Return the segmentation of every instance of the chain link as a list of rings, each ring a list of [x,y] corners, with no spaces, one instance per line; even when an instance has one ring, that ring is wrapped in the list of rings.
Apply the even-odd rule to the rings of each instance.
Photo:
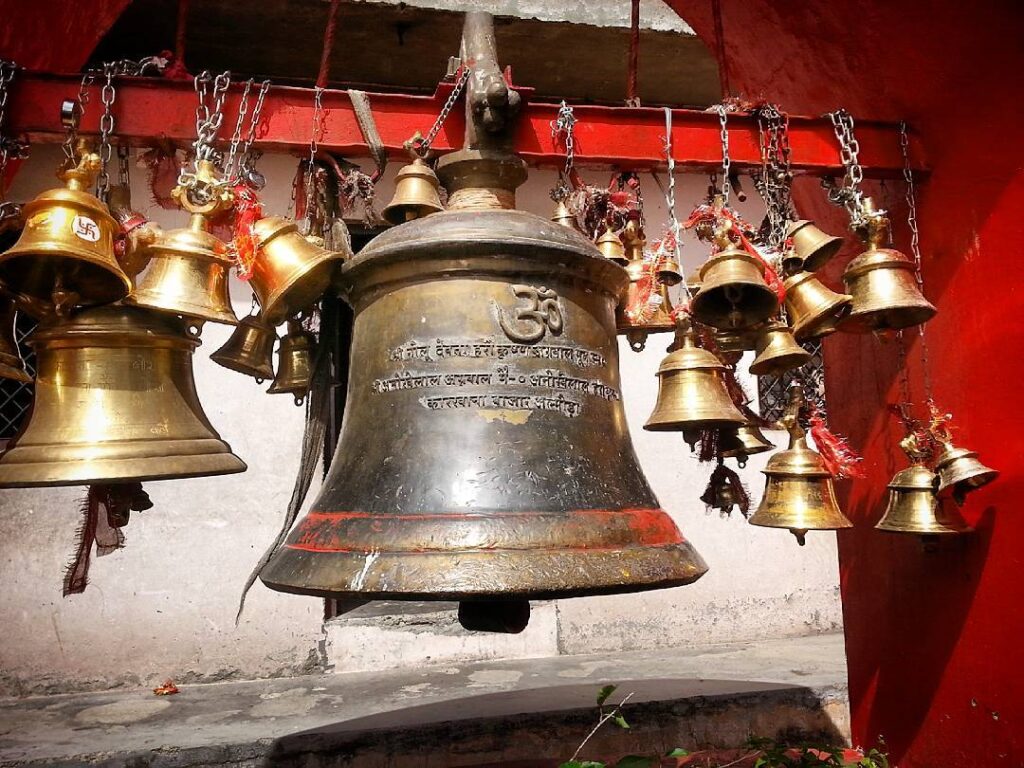
[[[903,162],[903,177],[905,182],[906,200],[908,212],[908,224],[911,234],[911,251],[915,266],[915,279],[922,297],[924,292],[919,230],[917,218],[915,182],[910,160],[908,127],[905,121],[899,122],[900,144]],[[923,377],[926,400],[932,402],[932,388],[929,355],[924,323],[919,323],[918,330],[921,346]]]
[[[77,161],[76,147],[78,136],[78,128],[85,114],[89,98],[88,90],[94,82],[96,72],[88,71],[83,74],[77,98],[71,103],[70,113],[62,114],[62,120],[65,126],[65,139],[62,146],[67,165],[74,165]]]
[[[723,178],[721,187],[721,191],[724,205],[728,206],[731,189],[730,175],[731,167],[731,158],[729,152],[729,139],[727,121],[728,120],[726,107],[719,103],[715,108],[719,118],[722,155],[722,174]]]
[[[415,138],[409,142],[410,147],[420,156],[424,157],[439,133],[462,92],[470,76],[470,68],[463,65],[456,77],[452,92],[446,101],[433,125],[424,138]]]
[[[306,177],[306,194],[305,217],[308,229],[312,227],[312,210],[314,195],[315,169],[315,161],[318,150],[318,135],[322,130],[322,114],[323,110],[322,97],[325,89],[317,85],[314,89],[314,109]]]
[[[566,157],[563,174],[567,181],[574,165],[574,131],[577,120],[574,115],[573,108],[563,100],[560,104],[556,118],[551,124],[552,138],[556,140],[563,135],[566,149]]]
[[[109,164],[112,157],[112,147],[110,141],[110,137],[115,127],[115,119],[113,115],[113,105],[116,99],[116,90],[113,84],[113,79],[115,72],[115,64],[105,64],[103,67],[104,83],[101,90],[101,101],[105,110],[99,121],[100,135],[100,146],[99,151],[101,162],[100,170],[96,184],[97,195],[101,200],[106,201],[109,194],[110,181],[109,176]]]
[[[8,163],[11,158],[22,158],[27,157],[27,144],[10,137],[4,136],[2,131],[9,91],[9,87],[14,78],[17,68],[15,62],[0,59],[0,202],[5,199],[5,176]]]
[[[198,172],[198,163],[202,160],[216,160],[216,154],[213,141],[223,122],[223,108],[227,90],[231,80],[231,74],[228,70],[212,78],[210,71],[204,71],[194,78],[194,87],[197,97],[196,120],[196,139],[194,143],[194,168]],[[208,89],[212,82],[212,102]]]
[[[839,187],[826,180],[822,182],[829,191],[829,198],[833,203],[844,206],[851,217],[851,224],[855,229],[866,223],[863,211],[863,194],[860,188],[863,178],[863,170],[859,163],[859,144],[854,133],[854,121],[852,115],[843,108],[829,114],[840,149],[840,158],[845,170],[844,179]]]

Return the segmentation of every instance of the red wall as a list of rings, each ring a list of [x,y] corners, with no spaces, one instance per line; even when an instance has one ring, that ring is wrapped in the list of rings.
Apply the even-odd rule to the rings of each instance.
[[[870,478],[844,488],[846,510],[858,527],[838,535],[855,742],[870,746],[882,735],[899,768],[1024,766],[1024,615],[1021,565],[1024,545],[1024,512],[1021,508],[1024,426],[1020,417],[1024,345],[1024,260],[1019,253],[1024,237],[1024,96],[1020,85],[1024,64],[1024,6],[1010,2],[893,2],[889,0],[782,2],[775,0],[721,0],[722,20],[733,89],[749,97],[768,96],[793,112],[814,114],[845,106],[856,116],[908,120],[920,135],[933,173],[919,191],[925,287],[940,314],[927,325],[936,399],[955,416],[957,442],[981,452],[983,460],[1003,473],[996,483],[971,495],[963,512],[978,532],[927,554],[916,539],[872,531],[885,506],[885,483],[903,463],[896,443],[899,433],[884,407],[897,399],[896,361],[891,343],[839,334],[826,342],[828,400],[833,424],[862,449]],[[714,35],[709,0],[669,2],[713,48]],[[844,221],[824,203],[816,183],[806,183],[797,198],[803,210],[840,232]],[[904,208],[893,204],[899,245],[907,246]],[[889,183],[880,195],[888,206],[902,197],[902,185]],[[831,269],[834,284],[853,249],[847,248]],[[921,393],[920,372],[915,370],[914,393]]]

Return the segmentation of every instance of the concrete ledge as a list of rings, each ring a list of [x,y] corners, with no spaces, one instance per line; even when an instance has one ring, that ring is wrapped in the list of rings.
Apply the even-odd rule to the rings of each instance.
[[[298,678],[191,686],[172,697],[157,697],[147,690],[0,700],[0,765],[93,765],[180,768],[205,765],[246,766],[477,766],[508,761],[566,759],[595,722],[594,697],[601,684],[619,683],[616,696],[634,692],[625,713],[634,726],[630,731],[607,728],[587,746],[591,756],[672,747],[730,747],[752,735],[777,737],[797,733],[842,741],[848,733],[845,662],[841,635],[824,635],[759,643],[638,653],[488,662],[387,672],[316,675]]]

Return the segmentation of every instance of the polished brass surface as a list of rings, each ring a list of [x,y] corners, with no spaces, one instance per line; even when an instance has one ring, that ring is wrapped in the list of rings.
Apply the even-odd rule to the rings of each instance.
[[[853,297],[847,294],[840,294],[832,291],[813,274],[807,271],[801,271],[787,277],[784,282],[786,292],[785,305],[788,318],[795,338],[800,341],[804,341],[823,337],[837,331],[837,325],[848,310]]]
[[[999,472],[984,465],[978,458],[977,452],[957,447],[948,442],[942,444],[942,449],[935,459],[935,466],[938,477],[938,493],[943,494],[950,492],[960,503],[967,493],[990,483],[998,478]]]
[[[398,224],[444,210],[439,195],[439,181],[437,175],[423,159],[417,157],[398,172],[395,181],[395,192],[391,201],[382,212],[384,219],[392,224]]]
[[[211,360],[229,369],[255,378],[258,384],[274,378],[273,351],[277,337],[274,328],[265,322],[261,314],[257,313],[246,317],[241,320],[225,344],[210,356]]]
[[[802,401],[802,392],[795,386],[787,412],[781,421],[790,433],[789,447],[771,456],[763,472],[766,476],[765,490],[758,508],[749,521],[752,525],[790,529],[801,545],[805,543],[804,536],[810,530],[831,530],[852,527],[852,523],[843,515],[834,493],[833,478],[820,455],[808,447],[805,432],[798,422],[799,405]]]
[[[778,298],[767,284],[764,277],[765,266],[755,257],[730,243],[722,236],[717,243],[719,249],[700,268],[700,289],[691,301],[691,309],[694,319],[703,324],[722,329],[742,329],[752,327],[774,316],[779,308]]]
[[[38,360],[33,407],[26,424],[0,459],[0,487],[72,485],[216,475],[243,471],[246,467],[209,424],[196,394],[192,372],[192,355],[199,342],[178,318],[136,307],[115,305],[79,311],[69,319],[56,319],[41,324],[29,339]]]
[[[620,238],[608,227],[596,242],[597,247],[603,256],[613,262],[622,266],[626,266],[629,262],[625,253],[625,248]]]
[[[664,358],[658,369],[659,391],[655,408],[643,428],[652,431],[673,431],[714,429],[742,426],[746,420],[733,403],[727,389],[723,374],[725,366],[712,352],[696,347],[694,330],[685,322],[677,332],[677,348]]]
[[[889,493],[887,506],[882,519],[875,525],[877,529],[890,532],[923,535],[937,535],[965,533],[972,530],[954,508],[941,502],[936,495],[937,478],[934,472],[921,464],[915,464],[896,473],[888,485]]]
[[[792,240],[793,248],[804,269],[810,272],[817,272],[834,256],[838,253],[844,242],[843,238],[827,234],[820,229],[811,220],[799,220],[789,223],[787,230],[787,238]]]
[[[734,430],[727,445],[720,445],[719,455],[725,458],[733,458],[744,460],[748,456],[771,450],[776,446],[768,440],[757,426],[748,421]]]
[[[787,324],[779,319],[768,324],[759,334],[756,344],[756,356],[750,366],[750,372],[758,376],[780,374],[803,365],[811,358],[810,354],[797,343]]]
[[[554,222],[573,229],[577,229],[576,218],[569,209],[564,200],[557,202],[556,207],[551,219]]]
[[[15,330],[16,309],[12,301],[0,295],[0,377],[29,384],[33,380],[26,368],[16,341]]]
[[[313,334],[305,330],[297,320],[289,320],[287,334],[282,338],[278,352],[278,366],[276,375],[268,391],[271,394],[292,394],[297,404],[301,404],[307,393],[312,379],[314,355],[316,340]]]
[[[706,566],[659,506],[635,458],[622,409],[613,311],[628,278],[579,233],[522,211],[447,211],[387,230],[342,269],[341,284],[355,310],[351,376],[342,435],[320,497],[260,576],[273,589],[303,593],[417,599],[565,596],[641,590],[687,583],[701,576]]]
[[[336,272],[345,258],[350,257],[350,253],[326,250],[300,234],[294,221],[280,216],[270,216],[258,220],[253,227],[258,244],[256,258],[253,264],[249,283],[259,302],[264,316],[270,324],[275,325],[310,308],[328,289]]]
[[[659,262],[656,274],[659,281],[668,286],[675,286],[682,282],[683,276],[679,263],[673,257],[663,259]]]
[[[889,222],[885,216],[875,210],[869,198],[864,200],[869,222],[861,235],[867,249],[848,263],[842,275],[847,292],[852,296],[850,313],[841,321],[840,330],[852,332],[869,332],[901,329],[926,322],[936,313],[936,309],[920,292],[915,275],[916,268],[913,260],[896,250],[880,247],[885,240]]]
[[[48,190],[23,206],[24,228],[16,243],[0,255],[0,279],[11,291],[24,294],[39,301],[50,302],[56,289],[67,306],[109,303],[125,297],[131,289],[132,283],[119,264],[115,255],[113,241],[117,228],[116,223],[99,199],[84,190],[92,186],[99,167],[99,155],[86,152],[77,166],[63,170],[58,175],[66,184],[65,188]]]

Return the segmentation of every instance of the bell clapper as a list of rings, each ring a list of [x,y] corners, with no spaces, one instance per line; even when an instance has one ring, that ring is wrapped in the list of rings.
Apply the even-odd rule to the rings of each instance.
[[[790,528],[790,532],[794,535],[799,546],[806,546],[806,534],[808,533],[808,529]]]

